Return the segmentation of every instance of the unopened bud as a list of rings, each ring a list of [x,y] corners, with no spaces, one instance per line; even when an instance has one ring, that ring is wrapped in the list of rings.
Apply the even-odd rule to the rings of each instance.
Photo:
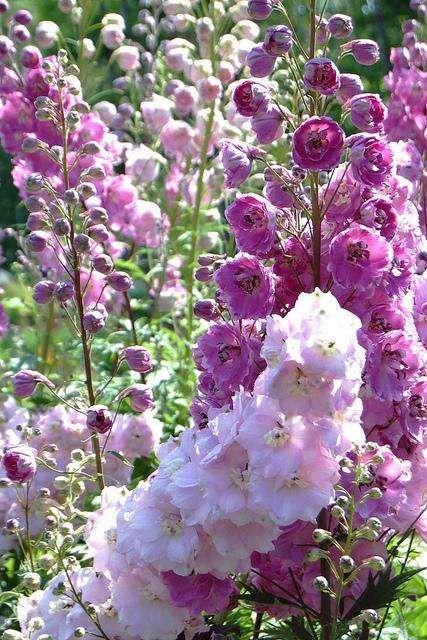
[[[329,531],[322,529],[315,529],[312,534],[313,540],[318,543],[320,543],[331,539],[331,534]]]
[[[24,587],[35,590],[39,589],[41,582],[41,580],[40,575],[34,572],[30,572],[23,575],[22,582],[24,586]],[[39,627],[39,629],[41,628],[43,627]]]
[[[340,558],[339,565],[343,572],[346,573],[350,573],[355,567],[355,563],[353,559],[349,556],[345,555]]]
[[[325,592],[329,590],[329,586],[328,582],[326,578],[322,576],[317,576],[313,581],[313,586],[316,591]]]

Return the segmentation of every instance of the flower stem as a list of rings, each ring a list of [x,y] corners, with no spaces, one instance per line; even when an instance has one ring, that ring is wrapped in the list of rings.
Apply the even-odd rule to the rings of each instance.
[[[80,258],[74,247],[74,225],[72,208],[68,204],[68,216],[71,228],[70,233],[71,257],[76,304],[79,320],[79,331],[81,340],[86,379],[86,385],[89,405],[95,405],[95,397],[93,381],[91,358],[86,331],[84,324],[84,312],[83,297],[81,283]],[[62,168],[65,190],[70,189],[70,182],[68,162],[68,130],[64,110],[62,98],[62,94],[60,94],[60,108],[61,128],[63,143],[63,153]],[[104,483],[102,459],[98,434],[93,431],[91,435],[91,442],[96,464],[97,483],[100,491],[104,489]]]

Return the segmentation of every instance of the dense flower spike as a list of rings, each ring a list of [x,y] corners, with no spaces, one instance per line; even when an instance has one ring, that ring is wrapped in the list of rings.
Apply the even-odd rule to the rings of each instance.
[[[283,635],[286,624],[296,637],[380,637],[388,622],[393,564],[405,548],[397,578],[403,583],[417,533],[426,539],[427,399],[426,365],[427,251],[423,164],[425,153],[425,48],[416,19],[403,24],[403,47],[392,50],[388,102],[370,69],[367,88],[357,71],[380,60],[378,43],[360,37],[360,24],[314,0],[301,9],[275,0],[196,2],[192,0],[141,0],[133,28],[123,16],[71,0],[58,0],[61,22],[36,22],[29,12],[0,2],[0,142],[11,158],[13,181],[28,212],[25,232],[19,216],[8,231],[6,270],[16,242],[17,265],[2,280],[0,315],[1,362],[5,364],[1,400],[0,552],[7,559],[2,585],[18,594],[4,640],[70,640],[91,635],[110,640],[189,640]],[[376,611],[375,584],[380,584],[386,613],[382,623]],[[412,2],[420,16],[427,14],[425,0]],[[108,79],[101,71],[108,59]]]

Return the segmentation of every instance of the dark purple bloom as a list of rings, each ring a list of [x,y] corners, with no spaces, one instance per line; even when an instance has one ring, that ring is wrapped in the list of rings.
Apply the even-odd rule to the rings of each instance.
[[[292,152],[294,161],[300,168],[317,171],[329,170],[337,166],[340,161],[344,145],[344,133],[342,129],[332,118],[325,117],[312,117],[302,123],[294,133]]]
[[[240,251],[245,251],[254,255],[265,256],[271,251],[275,240],[276,226],[276,209],[267,200],[260,196],[255,194],[246,194],[236,198],[234,202],[228,206],[225,212],[225,216],[231,226],[231,230],[235,237],[237,246]]]
[[[88,408],[86,416],[86,421],[87,427],[91,430],[96,432],[100,434],[104,434],[111,429],[113,424],[113,420],[112,415],[110,411],[107,406],[101,405],[93,405]]]
[[[73,298],[74,294],[74,285],[72,281],[61,281],[56,284],[53,293],[53,295],[59,302],[64,303],[68,301]]]
[[[220,317],[220,313],[217,305],[214,301],[210,299],[196,301],[194,308],[194,315],[199,318],[209,321],[215,320]]]
[[[255,20],[263,20],[269,17],[273,9],[274,4],[273,0],[249,0],[248,6],[247,10],[250,17]]]
[[[266,31],[263,46],[265,51],[272,56],[282,56],[289,52],[293,44],[293,33],[286,25],[275,25],[267,28]]]
[[[37,467],[34,449],[25,444],[19,444],[19,445],[7,447],[4,448],[2,462],[6,472],[6,476],[12,481],[21,483],[29,481],[34,477]]]
[[[251,80],[243,80],[235,87],[233,94],[233,101],[239,114],[249,117],[254,115],[262,104],[268,99],[269,93],[267,88],[259,82]]]
[[[337,66],[329,59],[321,57],[309,60],[305,65],[304,82],[307,87],[323,95],[331,95],[337,92],[340,86],[340,76]]]
[[[391,263],[392,251],[390,246],[385,239],[372,229],[359,225],[354,225],[338,234],[333,240],[330,246],[330,252],[328,268],[336,282],[342,286],[349,288],[366,289],[379,280],[389,268]]]
[[[221,300],[225,301],[233,317],[237,319],[258,319],[270,314],[273,308],[274,300],[274,277],[271,271],[263,265],[257,258],[245,253],[239,253],[233,258],[228,259],[216,272],[214,278],[219,289]]]
[[[34,286],[33,293],[33,299],[39,304],[46,304],[50,302],[53,297],[53,293],[55,285],[52,281],[48,280],[41,280]]]

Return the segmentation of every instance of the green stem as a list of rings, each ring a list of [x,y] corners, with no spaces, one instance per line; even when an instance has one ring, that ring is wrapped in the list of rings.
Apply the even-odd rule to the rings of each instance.
[[[84,313],[83,296],[81,284],[80,259],[74,247],[74,224],[72,207],[68,205],[68,217],[71,229],[70,234],[71,255],[75,293],[76,305],[78,313],[81,339],[86,379],[86,383],[89,405],[95,405],[95,397],[92,370],[90,351],[88,343],[87,334],[84,324]],[[68,131],[62,99],[61,92],[59,101],[60,107],[61,128],[63,143],[63,160],[62,167],[65,191],[70,188],[70,182],[68,162]],[[104,481],[102,459],[98,434],[94,430],[91,435],[91,441],[96,463],[97,481],[100,492],[104,489]]]
[[[44,375],[47,369],[50,344],[54,322],[54,304],[52,300],[48,306],[48,311],[46,325],[41,355],[42,361],[41,371]]]
[[[194,286],[195,282],[194,273],[197,254],[197,248],[199,236],[199,229],[201,205],[204,191],[204,177],[207,165],[207,154],[212,135],[215,111],[215,101],[213,101],[210,106],[209,112],[206,124],[200,155],[201,160],[199,168],[197,183],[195,203],[191,228],[191,243],[189,259],[189,267],[190,271],[188,289],[187,327],[188,341],[188,348],[191,349],[194,319]]]

